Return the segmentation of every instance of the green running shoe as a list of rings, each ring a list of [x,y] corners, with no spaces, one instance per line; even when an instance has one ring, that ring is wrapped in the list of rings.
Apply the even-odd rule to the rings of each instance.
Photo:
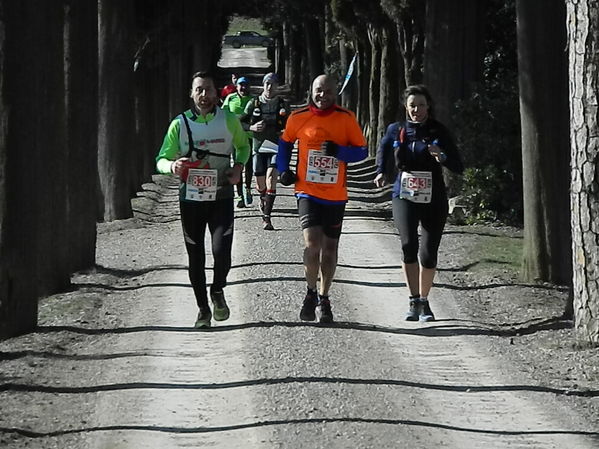
[[[198,329],[203,329],[210,328],[211,324],[211,320],[212,316],[211,312],[209,308],[205,309],[200,309],[196,322],[194,327]]]
[[[224,291],[218,292],[211,292],[210,294],[213,305],[213,316],[216,321],[224,321],[228,319],[230,315],[230,311],[228,307],[224,295]]]

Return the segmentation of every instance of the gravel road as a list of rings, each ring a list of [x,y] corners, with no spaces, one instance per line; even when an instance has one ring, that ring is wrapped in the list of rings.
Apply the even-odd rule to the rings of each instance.
[[[233,268],[225,291],[232,311],[231,318],[207,331],[193,330],[196,309],[188,278],[173,183],[159,176],[136,201],[137,218],[100,226],[97,269],[74,277],[75,290],[41,301],[39,332],[0,342],[0,448],[91,448],[95,449],[172,448],[460,448],[599,448],[597,423],[588,423],[558,401],[554,390],[542,386],[495,359],[486,330],[461,312],[457,295],[442,274],[430,300],[439,321],[423,324],[402,321],[408,294],[401,276],[400,242],[384,211],[384,193],[370,188],[372,162],[352,166],[351,195],[340,245],[339,267],[331,294],[336,323],[329,325],[299,322],[298,314],[305,288],[302,264],[302,240],[291,191],[282,187],[274,211],[275,232],[262,231],[257,206],[236,210]]]

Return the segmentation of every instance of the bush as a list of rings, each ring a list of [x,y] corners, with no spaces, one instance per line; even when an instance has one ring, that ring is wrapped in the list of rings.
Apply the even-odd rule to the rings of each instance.
[[[462,180],[462,202],[467,208],[466,224],[472,224],[486,222],[500,221],[507,224],[518,225],[522,223],[522,196],[514,193],[522,190],[513,188],[516,181],[511,173],[490,165],[482,168],[466,168]]]
[[[476,222],[501,221],[513,225],[521,225],[523,213],[522,206],[522,171],[519,102],[515,76],[505,78],[501,83],[474,93],[468,100],[457,103],[454,118],[456,139],[461,152],[466,170],[459,186],[461,194],[468,198],[470,218]]]

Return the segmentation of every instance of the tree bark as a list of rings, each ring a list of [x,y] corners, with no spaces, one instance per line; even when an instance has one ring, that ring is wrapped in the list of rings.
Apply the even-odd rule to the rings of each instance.
[[[376,135],[377,137],[376,144],[373,155],[378,147],[381,139],[385,132],[388,124],[398,119],[398,110],[403,109],[401,105],[398,101],[399,97],[399,89],[398,82],[399,76],[397,61],[399,56],[397,51],[396,42],[395,27],[390,23],[386,23],[381,29],[381,45],[382,51],[381,56],[379,90],[380,90],[378,124]]]
[[[324,72],[323,50],[322,45],[320,25],[318,19],[306,19],[304,22],[304,32],[306,43],[306,52],[310,81]]]
[[[369,153],[374,154],[377,148],[376,145],[378,141],[382,136],[377,136],[379,111],[380,89],[381,52],[381,43],[380,28],[376,25],[372,24],[368,24],[368,37],[371,49],[370,56],[370,67],[368,92],[369,94],[369,117],[368,126],[365,132],[365,136],[369,145]]]
[[[430,89],[435,99],[435,114],[438,119],[451,129],[453,108],[456,101],[467,98],[472,92],[475,84],[482,80],[483,57],[484,53],[483,47],[484,43],[482,28],[484,21],[483,6],[479,0],[460,0],[449,2],[426,2],[426,43],[424,61],[424,81]]]
[[[517,0],[518,55],[523,174],[524,231],[523,278],[528,281],[538,280],[566,284],[571,283],[571,245],[569,196],[570,176],[565,168],[569,166],[569,117],[568,110],[565,6],[561,0],[540,1]]]
[[[19,2],[4,1],[0,3],[1,79],[0,147],[2,174],[0,193],[2,216],[0,227],[0,336],[7,336],[25,332],[35,327],[37,320],[37,299],[39,294],[52,292],[69,284],[69,272],[67,258],[66,177],[64,162],[66,158],[63,47],[63,7],[48,3],[26,0]]]
[[[599,46],[599,3],[595,0],[568,0],[566,4],[569,47],[570,103],[571,141],[571,205],[572,217],[571,221],[573,244],[573,292],[575,323],[579,342],[599,345],[599,148],[599,125],[598,121],[599,87],[599,56],[596,50]]]
[[[134,11],[134,0],[98,0],[99,37],[99,93],[98,168],[102,197],[100,213],[105,221],[132,217],[129,168],[128,164],[132,163],[130,155],[135,127],[134,119],[133,96],[134,89],[133,80],[134,44],[132,38]]]
[[[97,0],[65,0],[64,42],[65,54],[64,70],[65,76],[65,100],[67,131],[67,208],[69,239],[69,255],[70,271],[75,271],[93,266],[95,262],[97,203],[93,200],[97,187],[97,136],[98,130],[97,125],[98,95],[97,91],[98,69],[97,24]]]

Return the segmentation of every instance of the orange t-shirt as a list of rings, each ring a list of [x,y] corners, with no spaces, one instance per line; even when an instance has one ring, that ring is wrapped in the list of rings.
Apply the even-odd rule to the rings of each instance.
[[[330,201],[347,201],[347,170],[346,163],[335,158],[326,156],[319,148],[323,141],[330,140],[342,146],[351,146],[362,147],[366,146],[366,140],[353,112],[336,105],[334,111],[326,115],[316,115],[307,107],[295,111],[290,115],[281,139],[292,144],[298,140],[297,180],[295,184],[295,193],[308,195],[317,198]]]

